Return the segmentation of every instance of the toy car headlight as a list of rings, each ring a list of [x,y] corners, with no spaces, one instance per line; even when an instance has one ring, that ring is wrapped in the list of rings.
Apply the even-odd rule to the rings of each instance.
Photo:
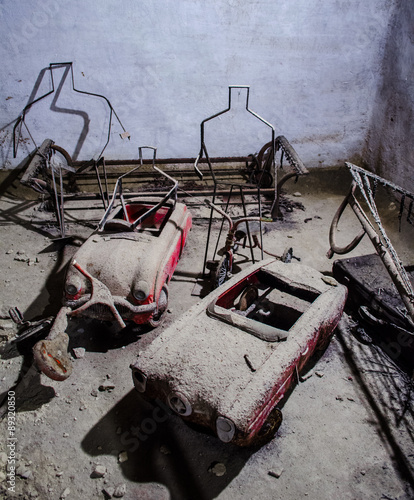
[[[132,372],[134,385],[137,391],[142,393],[145,392],[146,388],[147,380],[147,376],[139,370],[135,368],[133,368]]]
[[[217,434],[220,440],[226,443],[230,442],[233,438],[235,433],[235,426],[233,422],[229,419],[221,416],[219,416],[216,421],[216,428]]]
[[[168,394],[168,403],[171,409],[176,413],[181,416],[189,416],[192,412],[192,408],[190,403],[186,397],[180,393],[176,392]]]
[[[132,291],[132,294],[136,300],[142,301],[146,299],[149,295],[150,291],[150,287],[148,283],[144,280],[140,280],[134,287]]]
[[[75,275],[73,276],[72,276],[66,281],[65,286],[65,290],[68,295],[74,296],[81,291],[82,287],[82,281],[80,277]]]

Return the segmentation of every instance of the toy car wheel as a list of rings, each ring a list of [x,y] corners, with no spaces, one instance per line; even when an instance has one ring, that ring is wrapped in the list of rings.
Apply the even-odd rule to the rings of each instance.
[[[230,271],[230,259],[228,254],[227,253],[222,256],[222,257],[219,263],[215,272],[213,286],[214,284],[214,288],[216,288],[220,286],[228,279],[228,275]]]
[[[168,304],[168,291],[167,286],[164,286],[161,291],[158,301],[157,306],[157,310],[149,321],[150,326],[155,328],[161,324],[164,319],[167,310]]]
[[[267,188],[271,187],[273,182],[273,178],[271,174],[265,170],[256,170],[251,174],[250,178],[250,182],[262,188]]]
[[[267,443],[273,439],[281,424],[283,419],[282,413],[280,409],[275,407],[270,413],[262,427],[259,431],[254,441],[254,445],[262,446]]]

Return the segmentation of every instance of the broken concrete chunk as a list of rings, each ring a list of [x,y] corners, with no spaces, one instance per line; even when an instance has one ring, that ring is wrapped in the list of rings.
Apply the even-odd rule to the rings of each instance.
[[[85,356],[85,352],[86,352],[85,348],[79,347],[75,348],[73,348],[73,352],[76,359],[81,359]]]
[[[284,469],[282,468],[275,470],[270,470],[267,474],[275,478],[279,478],[282,474]]]
[[[106,487],[101,491],[104,493],[105,497],[109,499],[113,497],[115,490],[115,488],[113,487]]]
[[[62,500],[67,498],[68,497],[70,493],[70,489],[69,488],[65,488],[61,494],[60,496],[60,500],[61,498]]]
[[[210,466],[208,470],[208,472],[210,472],[219,477],[223,476],[226,472],[226,467],[223,463],[217,462],[213,462]]]
[[[320,378],[322,378],[324,376],[324,372],[319,371],[315,371],[315,375],[319,377]]]
[[[307,380],[312,377],[313,373],[313,371],[311,370],[305,374],[301,375],[300,377],[300,381],[303,382]]]
[[[28,469],[25,465],[22,464],[21,466],[20,464],[16,470],[16,475],[17,475],[24,479],[28,479],[32,477],[32,471]]]
[[[126,493],[127,487],[126,489],[126,484],[119,484],[115,489],[114,494],[113,492],[113,497],[118,498],[119,498],[123,497]]]
[[[118,463],[122,463],[127,461],[128,459],[128,453],[125,451],[123,451],[119,453],[118,458]]]
[[[104,477],[107,471],[105,466],[101,465],[97,464],[99,465],[95,465],[90,476],[92,478],[100,478]]]

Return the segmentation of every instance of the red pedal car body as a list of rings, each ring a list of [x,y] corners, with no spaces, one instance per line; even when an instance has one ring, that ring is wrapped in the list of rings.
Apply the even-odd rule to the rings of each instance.
[[[163,401],[185,420],[208,427],[223,441],[243,445],[260,445],[272,438],[281,422],[281,413],[276,407],[316,349],[325,348],[342,314],[347,295],[345,286],[309,267],[300,264],[266,260],[251,266],[215,290],[164,331],[148,346],[131,367],[135,387],[146,399]]]

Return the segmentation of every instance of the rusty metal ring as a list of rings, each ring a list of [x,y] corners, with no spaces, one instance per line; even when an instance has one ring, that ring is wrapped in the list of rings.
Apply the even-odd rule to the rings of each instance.
[[[351,185],[350,189],[348,193],[342,202],[334,216],[330,228],[329,237],[330,249],[327,254],[328,258],[332,258],[335,253],[341,255],[345,254],[353,250],[359,243],[365,234],[365,230],[363,228],[361,231],[347,246],[340,247],[336,244],[335,235],[340,218],[349,202],[350,198],[353,197],[357,185],[354,180]]]

